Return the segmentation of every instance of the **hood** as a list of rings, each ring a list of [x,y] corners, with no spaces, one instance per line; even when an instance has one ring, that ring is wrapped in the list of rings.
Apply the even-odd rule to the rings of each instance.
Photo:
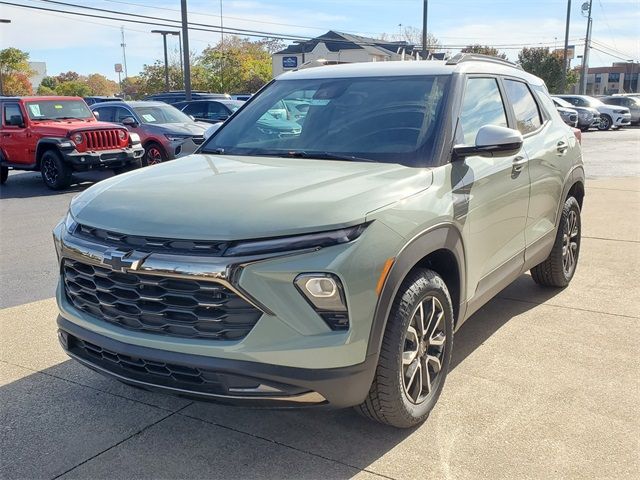
[[[597,109],[590,107],[585,107],[573,106],[571,107],[579,113],[590,113],[593,115],[599,115],[599,111]]]
[[[576,110],[572,108],[560,107],[556,107],[557,111],[566,114],[576,114],[577,112]]]
[[[156,128],[163,133],[174,134],[198,136],[203,136],[205,131],[212,125],[202,122],[186,122],[182,123],[158,124],[147,124]]]
[[[45,121],[34,123],[34,129],[36,129],[39,135],[64,136],[68,133],[71,132],[83,130],[104,129],[112,129],[116,128],[120,129],[124,129],[124,127],[111,123],[96,121],[66,120],[60,121]]]
[[[158,237],[209,240],[235,240],[288,235],[339,228],[364,222],[367,213],[403,199],[429,187],[432,180],[431,170],[407,167],[395,164],[282,158],[211,155],[188,155],[188,157],[135,171],[100,182],[75,198],[71,205],[72,216],[80,223],[117,232]]]

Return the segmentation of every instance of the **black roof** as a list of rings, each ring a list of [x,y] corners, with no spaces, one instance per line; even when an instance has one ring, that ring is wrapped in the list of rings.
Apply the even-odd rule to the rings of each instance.
[[[324,43],[329,51],[336,52],[341,50],[362,49],[366,46],[377,47],[387,50],[391,53],[397,53],[398,48],[403,47],[411,50],[414,46],[405,41],[399,41],[395,42],[377,39],[339,32],[330,30],[326,33],[318,37],[299,43],[290,45],[283,50],[276,52],[276,54],[294,54],[311,52],[319,43]]]

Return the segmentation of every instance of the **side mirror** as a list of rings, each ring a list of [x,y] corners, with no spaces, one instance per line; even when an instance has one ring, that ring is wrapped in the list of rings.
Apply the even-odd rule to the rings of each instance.
[[[476,136],[475,145],[471,146],[463,145],[454,146],[453,151],[454,159],[462,159],[466,157],[479,155],[486,156],[508,156],[516,154],[522,148],[523,142],[522,134],[516,130],[504,127],[492,125],[487,125],[480,128]]]
[[[124,117],[121,121],[122,124],[126,126],[129,126],[134,128],[138,126],[138,122],[132,117]]]
[[[9,125],[18,127],[22,128],[25,126],[24,123],[23,117],[20,115],[12,115],[9,120]]]
[[[94,116],[98,121],[100,117],[99,111],[96,110],[92,112]]]

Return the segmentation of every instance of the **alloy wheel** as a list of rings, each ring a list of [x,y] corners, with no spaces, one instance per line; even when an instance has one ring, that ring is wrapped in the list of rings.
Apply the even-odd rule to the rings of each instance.
[[[576,265],[578,252],[579,233],[578,216],[576,210],[570,210],[564,223],[562,250],[563,270],[567,277],[571,276]]]
[[[156,147],[151,147],[147,152],[147,164],[150,165],[154,165],[162,162],[162,154],[158,148]]]
[[[56,183],[59,173],[54,160],[49,157],[44,158],[42,163],[41,168],[47,183],[52,185]]]
[[[608,130],[611,126],[611,121],[607,116],[603,116],[600,121],[599,129],[602,130]]]
[[[402,374],[404,390],[411,402],[415,404],[421,404],[435,387],[435,383],[441,371],[445,352],[446,328],[445,310],[439,300],[433,296],[428,296],[420,302],[412,316],[405,337],[402,355]]]

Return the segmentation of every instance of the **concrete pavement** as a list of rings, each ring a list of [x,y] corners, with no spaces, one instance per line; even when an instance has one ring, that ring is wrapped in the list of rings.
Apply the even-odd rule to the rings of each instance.
[[[50,299],[0,310],[0,394],[2,435],[0,441],[0,478],[208,478],[347,478],[351,477],[424,478],[637,478],[640,468],[640,326],[640,300],[636,277],[639,255],[637,213],[640,209],[640,179],[590,181],[584,212],[584,238],[578,271],[570,287],[560,292],[538,288],[526,274],[465,323],[456,336],[453,366],[440,401],[426,423],[415,430],[400,431],[376,425],[349,411],[265,411],[210,405],[139,391],[102,377],[67,359],[56,344],[54,300]],[[627,216],[618,215],[623,202]]]

